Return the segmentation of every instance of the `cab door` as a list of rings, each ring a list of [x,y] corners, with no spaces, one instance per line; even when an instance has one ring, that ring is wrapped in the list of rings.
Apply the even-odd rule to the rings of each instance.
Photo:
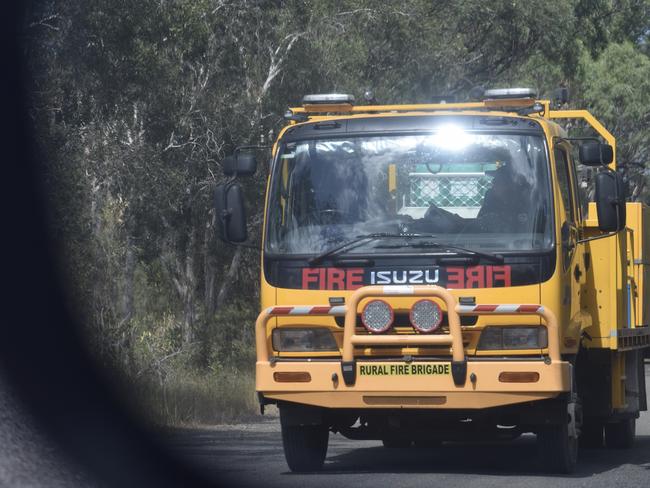
[[[582,328],[589,324],[583,324],[587,319],[582,312],[580,296],[586,277],[584,249],[584,244],[579,243],[582,218],[579,202],[577,177],[570,144],[563,142],[555,146],[554,152],[556,174],[563,208],[560,214],[561,258],[558,264],[562,271],[562,288],[561,293],[562,315],[560,319],[564,334],[561,345],[564,353],[577,352]]]

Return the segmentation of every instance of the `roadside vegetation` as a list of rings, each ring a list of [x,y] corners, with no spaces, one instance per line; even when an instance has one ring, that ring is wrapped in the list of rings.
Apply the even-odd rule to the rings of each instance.
[[[71,304],[80,318],[90,349],[128,387],[124,395],[133,397],[150,419],[163,424],[228,422],[255,415],[253,325],[259,306],[259,250],[225,245],[215,238],[212,188],[222,180],[221,163],[239,145],[268,144],[282,125],[286,106],[299,103],[303,93],[352,92],[360,102],[364,90],[371,89],[379,103],[468,100],[476,87],[531,86],[546,98],[560,85],[571,89],[570,107],[589,108],[619,139],[619,161],[625,163],[632,198],[648,200],[647,173],[650,145],[650,45],[650,2],[645,0],[457,1],[262,1],[195,0],[118,2],[111,0],[46,1],[35,3],[23,25],[33,124],[39,138],[44,188]],[[258,175],[244,183],[249,213],[251,244],[259,244],[268,153],[260,150]]]
[[[133,321],[132,326],[135,343],[132,347],[132,368],[127,368],[130,373],[122,378],[126,391],[134,392],[135,406],[146,412],[147,420],[159,424],[186,425],[236,422],[249,420],[260,412],[255,390],[254,367],[255,360],[253,326],[256,316],[250,304],[236,304],[223,307],[205,327],[193,343],[183,345],[177,336],[179,330],[172,314],[146,315]]]

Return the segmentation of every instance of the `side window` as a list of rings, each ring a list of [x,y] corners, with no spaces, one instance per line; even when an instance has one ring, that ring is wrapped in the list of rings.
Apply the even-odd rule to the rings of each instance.
[[[573,223],[576,221],[575,214],[575,210],[572,204],[572,196],[570,178],[570,171],[566,153],[561,149],[556,148],[554,153],[555,155],[556,170],[561,196],[564,206],[567,221]]]

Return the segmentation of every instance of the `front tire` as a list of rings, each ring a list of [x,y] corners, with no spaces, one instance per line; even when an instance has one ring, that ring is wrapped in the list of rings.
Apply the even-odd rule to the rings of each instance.
[[[569,435],[568,414],[565,421],[556,424],[541,426],[537,434],[537,442],[543,469],[548,472],[566,474],[572,473],[575,469],[577,463],[578,441],[576,437]]]
[[[283,424],[281,427],[284,452],[287,463],[291,471],[296,472],[311,472],[321,470],[325,459],[328,446],[329,434],[329,428],[325,425],[308,425],[288,426]]]
[[[635,425],[636,423],[634,418],[630,418],[622,421],[605,425],[605,443],[608,448],[623,449],[627,449],[633,446],[635,438]]]

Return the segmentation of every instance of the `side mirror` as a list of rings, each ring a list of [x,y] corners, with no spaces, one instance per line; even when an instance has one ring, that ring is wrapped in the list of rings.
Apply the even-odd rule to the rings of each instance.
[[[613,149],[611,145],[594,142],[587,142],[579,146],[579,156],[581,164],[588,166],[598,166],[610,164],[613,160]]]
[[[618,173],[611,171],[603,171],[596,174],[595,185],[595,198],[597,210],[599,229],[604,232],[617,232],[625,228],[626,222],[626,209],[624,187],[622,178]]]
[[[218,185],[215,190],[215,206],[219,236],[224,242],[233,242],[237,243],[244,242],[247,238],[247,234],[245,210],[242,190],[239,184],[230,182]]]
[[[237,152],[233,155],[227,156],[224,160],[223,167],[223,171],[226,176],[250,176],[255,173],[257,164],[254,153],[245,153]]]

